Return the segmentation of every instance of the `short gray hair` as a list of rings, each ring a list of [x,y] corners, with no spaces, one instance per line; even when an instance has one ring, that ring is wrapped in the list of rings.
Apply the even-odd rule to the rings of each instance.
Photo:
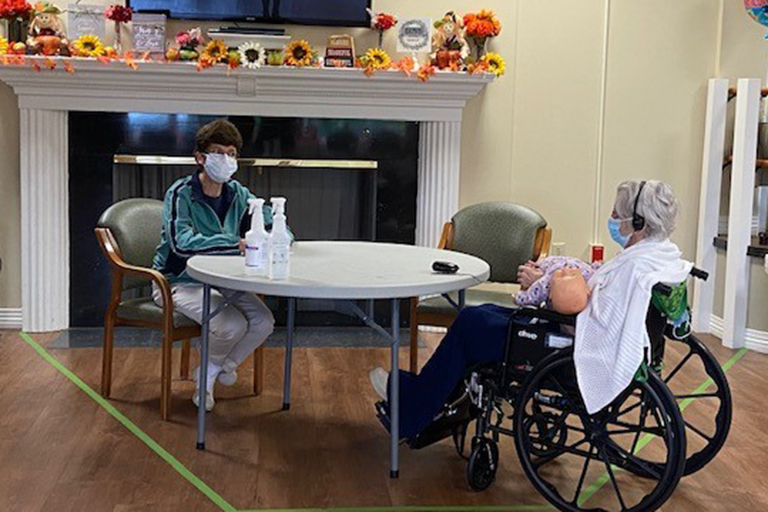
[[[678,213],[678,203],[671,187],[666,183],[654,180],[648,180],[640,191],[641,180],[631,180],[621,183],[618,187],[614,207],[616,212],[620,218],[632,218],[635,203],[637,199],[637,213],[645,218],[645,224],[646,238],[668,238],[675,230]]]

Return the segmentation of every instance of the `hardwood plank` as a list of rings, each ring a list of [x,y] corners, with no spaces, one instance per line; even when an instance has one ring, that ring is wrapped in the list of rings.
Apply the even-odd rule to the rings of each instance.
[[[417,452],[403,447],[401,479],[388,479],[389,438],[372,413],[376,397],[368,382],[367,371],[374,366],[388,367],[388,349],[295,349],[292,410],[282,413],[283,349],[267,349],[265,355],[265,390],[261,398],[251,396],[252,365],[245,363],[235,387],[217,387],[217,406],[209,416],[208,451],[194,449],[195,411],[190,399],[194,384],[174,377],[172,422],[159,420],[159,351],[151,349],[116,349],[112,404],[237,509],[422,505],[505,505],[540,504],[544,502],[524,476],[511,440],[502,438],[500,472],[494,485],[482,494],[467,490],[465,479],[466,463],[457,457],[449,440]],[[140,510],[217,510],[215,505],[88,397],[45,362],[13,332],[3,332],[0,343],[0,471],[0,501],[7,510],[103,510],[129,512]],[[664,510],[688,512],[768,509],[768,484],[760,477],[768,471],[768,440],[762,435],[768,415],[764,405],[768,382],[764,369],[768,356],[750,352],[728,374],[736,405],[732,433],[721,455],[701,472],[683,480]],[[100,372],[100,349],[51,350],[55,357],[97,390]],[[722,364],[735,353],[722,347],[715,338],[704,338]],[[419,350],[423,364],[442,336],[430,333],[422,337],[429,348]],[[694,371],[682,377],[681,386],[698,386],[704,379],[703,373]],[[670,361],[681,356],[680,348],[670,344]],[[403,369],[409,357],[405,348],[400,355]],[[53,337],[34,336],[43,345]]]

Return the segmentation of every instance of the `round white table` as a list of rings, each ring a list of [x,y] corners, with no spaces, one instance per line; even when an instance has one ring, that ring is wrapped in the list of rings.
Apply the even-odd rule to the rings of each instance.
[[[398,370],[400,308],[400,299],[459,291],[459,307],[463,306],[464,290],[488,280],[491,268],[485,261],[469,255],[443,250],[404,245],[364,242],[296,242],[291,249],[291,276],[285,280],[273,280],[246,274],[243,256],[195,256],[187,262],[187,271],[190,276],[204,285],[203,316],[201,335],[201,382],[207,381],[209,321],[218,311],[210,312],[210,294],[212,287],[238,293],[251,293],[288,298],[288,318],[285,366],[283,409],[288,410],[290,406],[291,361],[297,299],[333,299],[344,300],[373,299],[388,299],[392,300],[391,372]],[[391,477],[398,477],[399,413],[399,379],[391,379]],[[199,397],[197,449],[205,449],[205,386],[201,384]],[[437,274],[432,269],[432,263],[437,260],[455,263],[460,267],[456,274]],[[380,332],[387,333],[353,304],[353,309],[366,323]]]

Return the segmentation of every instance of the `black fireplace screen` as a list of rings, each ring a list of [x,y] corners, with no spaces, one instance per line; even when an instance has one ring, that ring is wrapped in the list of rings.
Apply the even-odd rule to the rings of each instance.
[[[369,240],[413,244],[415,236],[418,146],[418,125],[414,123],[381,121],[230,117],[242,132],[245,143],[242,157],[255,160],[254,165],[242,166],[235,177],[258,196],[267,198],[278,195],[286,197],[289,222],[299,240]],[[166,189],[179,177],[194,171],[194,165],[169,165],[158,159],[148,164],[136,162],[135,156],[191,157],[196,129],[215,118],[209,116],[140,114],[113,114],[74,112],[69,115],[70,165],[70,323],[72,327],[101,326],[109,297],[110,273],[93,235],[93,230],[100,215],[112,202],[131,197],[162,198]],[[308,301],[300,305],[303,313],[297,317],[305,325],[353,325],[355,321],[332,303],[324,301]],[[271,301],[279,323],[284,315],[280,303]],[[291,160],[289,165],[264,164],[263,159]],[[380,319],[387,319],[387,305],[382,304]],[[314,160],[310,166],[301,165],[308,160]]]

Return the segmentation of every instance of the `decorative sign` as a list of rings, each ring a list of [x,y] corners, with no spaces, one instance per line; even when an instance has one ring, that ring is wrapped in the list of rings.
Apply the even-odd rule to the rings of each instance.
[[[164,54],[165,48],[166,15],[161,14],[133,14],[133,44],[134,50],[138,53],[149,52]]]
[[[401,53],[429,53],[431,50],[432,26],[432,20],[428,18],[414,19],[404,20],[398,27],[398,42],[397,51]]]
[[[105,39],[105,7],[101,5],[68,4],[68,36],[70,40],[75,40],[84,35],[97,35],[103,42]]]
[[[334,35],[330,36],[325,56],[324,63],[325,67],[340,67],[351,68],[355,66],[355,51],[354,40],[352,36],[344,34],[345,35]]]

